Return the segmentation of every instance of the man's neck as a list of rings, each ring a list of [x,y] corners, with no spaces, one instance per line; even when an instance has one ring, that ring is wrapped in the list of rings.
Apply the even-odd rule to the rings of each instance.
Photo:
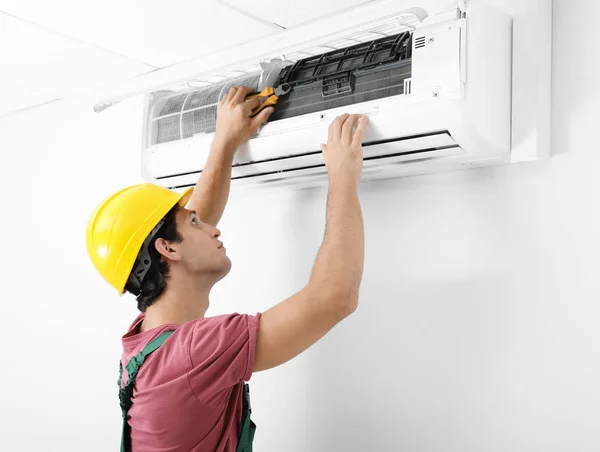
[[[140,328],[142,332],[166,324],[175,324],[180,325],[199,318],[203,318],[209,306],[209,295],[213,285],[210,281],[202,280],[202,278],[183,278],[172,275],[168,280],[166,289],[163,293],[152,305],[147,308],[144,320]]]

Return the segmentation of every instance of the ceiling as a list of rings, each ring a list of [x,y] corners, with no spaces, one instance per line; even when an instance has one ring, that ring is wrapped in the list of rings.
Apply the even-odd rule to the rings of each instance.
[[[305,0],[301,2],[288,0],[255,0],[251,2],[240,0],[172,0],[168,2],[156,0],[104,0],[100,2],[86,2],[79,0],[0,0],[0,116],[60,99],[74,96],[188,60],[197,58],[275,33],[285,33],[286,30],[370,1],[362,0]]]

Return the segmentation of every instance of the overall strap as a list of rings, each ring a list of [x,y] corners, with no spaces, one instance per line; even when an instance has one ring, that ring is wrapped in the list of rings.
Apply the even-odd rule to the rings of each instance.
[[[133,390],[136,377],[142,364],[148,356],[159,348],[174,331],[165,331],[160,335],[145,346],[139,354],[131,358],[126,367],[128,377],[125,386],[121,388],[123,367],[120,361],[118,384],[119,390],[119,399],[122,412],[123,422],[123,428],[121,446],[121,452],[126,452],[131,450],[130,428],[127,419],[127,414],[132,405]]]
[[[249,390],[249,386],[246,382],[243,386],[242,399],[243,397],[243,408],[237,447],[235,452],[252,452],[253,448],[253,441],[256,429],[256,425],[251,419],[251,410]]]

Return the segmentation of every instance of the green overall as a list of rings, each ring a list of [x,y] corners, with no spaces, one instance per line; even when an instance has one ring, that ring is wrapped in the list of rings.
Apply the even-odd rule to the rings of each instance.
[[[127,414],[132,405],[133,390],[137,374],[146,357],[159,348],[174,331],[168,331],[163,333],[144,347],[142,351],[130,360],[126,367],[128,378],[127,382],[123,388],[121,387],[123,367],[121,362],[120,364],[118,384],[119,390],[119,397],[123,420],[123,425],[121,445],[121,452],[131,452],[131,446],[130,427],[127,421]],[[243,384],[243,408],[237,447],[235,452],[252,452],[252,445],[255,432],[256,426],[250,418],[251,411],[248,384]]]

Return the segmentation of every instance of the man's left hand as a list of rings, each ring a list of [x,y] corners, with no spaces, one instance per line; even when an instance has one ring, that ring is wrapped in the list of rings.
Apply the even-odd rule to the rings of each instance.
[[[255,134],[259,126],[266,121],[275,108],[268,107],[255,117],[251,118],[252,110],[260,106],[260,101],[257,97],[246,100],[246,96],[254,90],[249,87],[233,87],[229,91],[222,99],[218,106],[217,115],[215,142],[235,152],[239,147],[242,144]]]

